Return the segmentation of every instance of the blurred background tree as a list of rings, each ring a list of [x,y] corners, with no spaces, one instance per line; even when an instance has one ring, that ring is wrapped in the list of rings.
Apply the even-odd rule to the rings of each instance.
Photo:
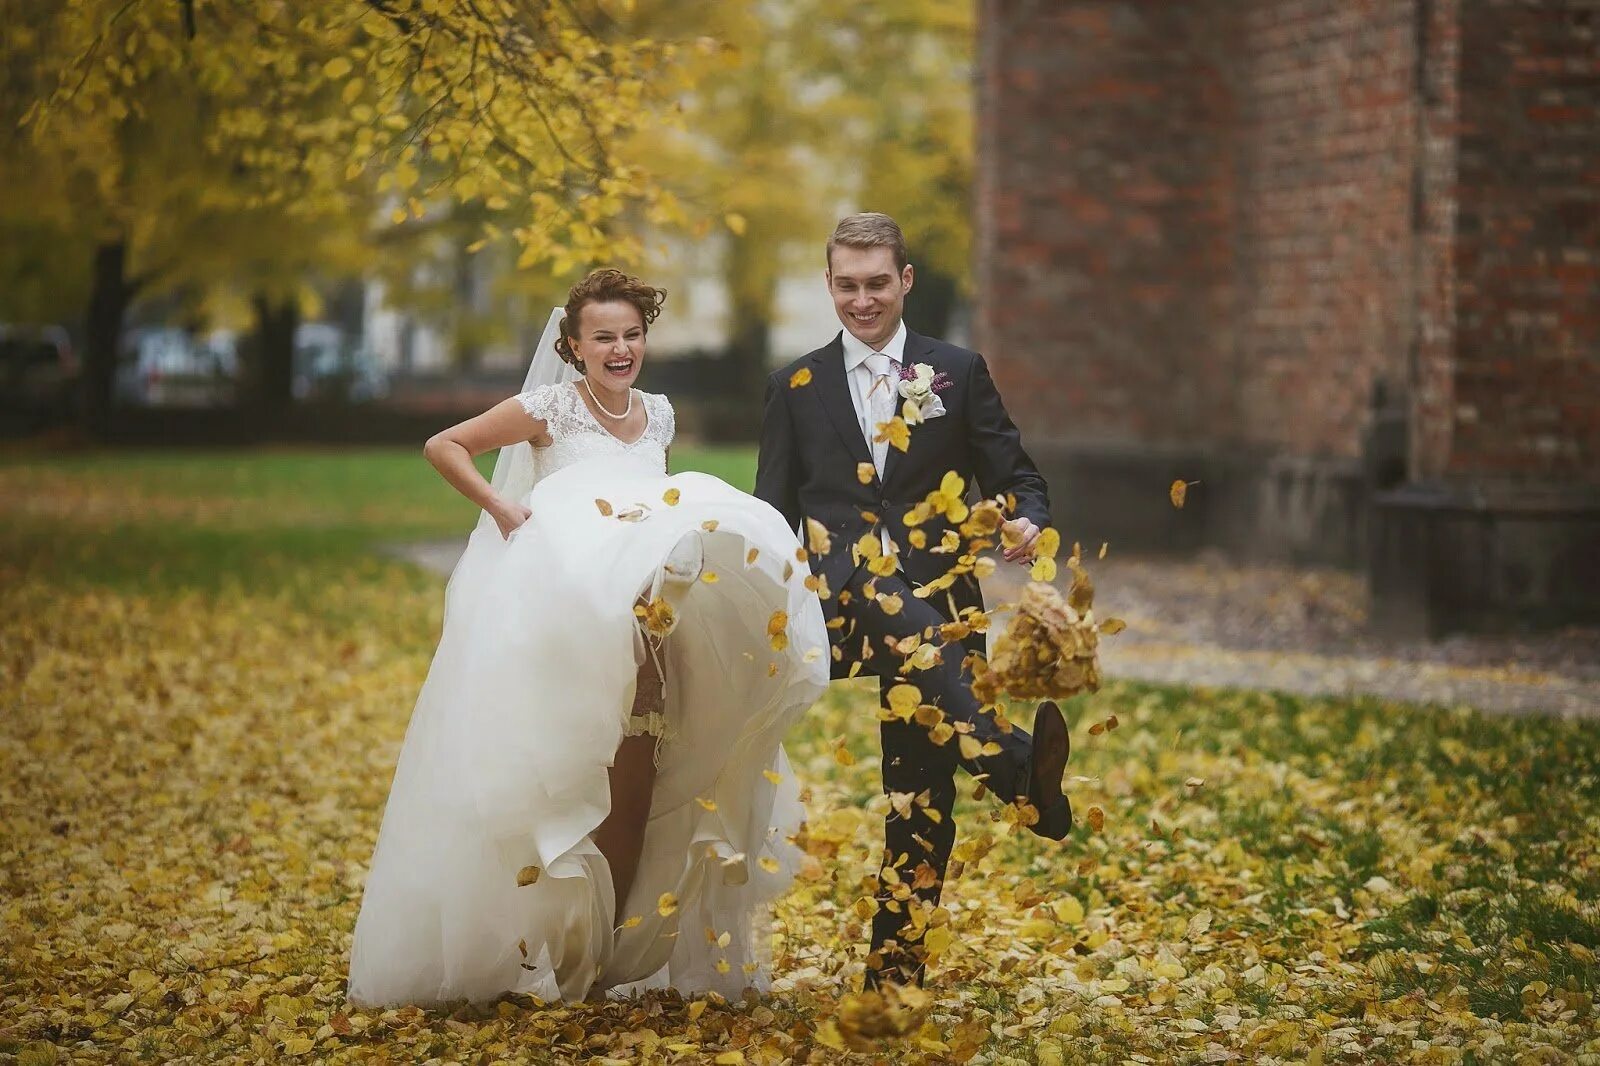
[[[870,4],[838,0],[727,4],[713,0],[643,0],[617,26],[617,35],[717,42],[715,66],[675,103],[682,121],[669,128],[645,128],[628,143],[630,157],[648,161],[702,223],[719,218],[725,225],[719,269],[730,307],[727,335],[729,405],[752,423],[758,421],[763,380],[773,361],[801,353],[773,353],[770,341],[781,277],[800,271],[822,281],[824,240],[839,216],[862,209],[891,213],[904,227],[918,274],[906,315],[913,327],[937,336],[949,331],[960,300],[970,292],[971,70],[974,24],[971,0],[885,0]],[[818,324],[818,344],[838,325],[831,318]]]
[[[751,436],[768,367],[799,352],[774,350],[774,329],[807,293],[802,334],[819,342],[837,327],[822,291],[822,242],[838,216],[863,208],[891,212],[905,227],[919,275],[907,312],[914,329],[947,334],[969,289],[970,79],[973,10],[969,0],[726,2],[719,0],[475,0],[335,0],[310,6],[267,0],[9,0],[0,77],[0,144],[0,322],[70,322],[84,339],[83,423],[92,433],[107,420],[133,303],[139,320],[171,320],[196,333],[219,326],[248,330],[237,397],[269,418],[292,403],[296,326],[331,311],[367,331],[375,304],[403,310],[405,338],[388,358],[412,373],[411,332],[428,331],[427,366],[470,374],[491,350],[501,366],[516,359],[527,328],[576,276],[597,265],[645,266],[645,249],[665,244],[665,273],[708,272],[727,308],[713,331],[687,330],[718,362],[703,395],[723,412],[721,435]]]
[[[155,285],[174,291],[226,281],[251,291],[265,365],[256,382],[263,403],[287,402],[284,337],[292,333],[307,270],[356,270],[370,253],[380,206],[398,228],[459,203],[478,204],[495,232],[516,240],[520,267],[635,256],[633,242],[606,227],[626,209],[656,224],[670,222],[675,208],[639,168],[616,157],[611,144],[640,118],[646,87],[674,52],[642,40],[602,40],[589,30],[579,6],[503,0],[461,5],[434,0],[334,0],[314,5],[285,5],[264,0],[14,0],[4,43],[6,148],[0,179],[42,209],[9,231],[0,276],[24,273],[38,260],[74,284],[29,286],[7,296],[0,314],[34,320],[59,309],[60,293],[78,292],[84,302],[86,366],[83,414],[91,431],[109,413],[118,340],[129,302]]]

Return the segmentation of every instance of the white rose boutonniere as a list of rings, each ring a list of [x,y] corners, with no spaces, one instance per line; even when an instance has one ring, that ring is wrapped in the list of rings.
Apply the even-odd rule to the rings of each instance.
[[[943,416],[947,413],[938,394],[951,386],[948,375],[935,372],[929,364],[917,363],[901,369],[898,387],[899,395],[906,401],[904,413],[907,422],[916,423]]]

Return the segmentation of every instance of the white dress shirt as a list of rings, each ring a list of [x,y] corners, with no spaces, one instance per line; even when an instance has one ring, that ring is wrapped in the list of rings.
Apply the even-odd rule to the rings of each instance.
[[[903,356],[907,337],[907,330],[903,319],[888,342],[877,352],[846,330],[841,333],[847,380],[858,421],[880,480],[883,476],[889,445],[887,441],[875,442],[877,423],[891,420],[899,409],[898,372],[904,364]],[[878,392],[874,392],[874,375],[868,364],[869,357],[882,353],[894,362],[888,380],[877,385]],[[885,554],[896,550],[885,526],[879,529]],[[882,515],[881,519],[887,522],[888,516]]]
[[[879,386],[880,391],[876,396],[881,404],[884,397],[882,390],[887,390],[889,416],[875,418],[873,410],[873,374],[866,362],[875,351],[846,330],[842,334],[846,373],[857,418],[877,471],[881,480],[889,444],[885,442],[874,442],[878,422],[888,421],[898,409],[898,367],[902,366],[907,331],[902,319],[895,333],[880,351],[897,365],[888,382]]]

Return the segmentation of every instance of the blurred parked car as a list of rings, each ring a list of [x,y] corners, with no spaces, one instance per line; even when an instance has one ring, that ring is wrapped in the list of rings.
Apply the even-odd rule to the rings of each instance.
[[[196,339],[188,331],[173,327],[148,327],[129,330],[124,339],[124,348],[117,370],[116,393],[120,402],[146,406],[215,406],[233,403],[237,393],[238,359],[229,334],[211,335],[222,340]]]
[[[341,328],[328,323],[302,323],[295,331],[293,394],[296,400],[328,401],[358,403],[374,401],[387,396],[389,389],[388,374],[370,351],[350,344]]]
[[[0,423],[8,430],[33,431],[70,420],[81,369],[66,330],[59,326],[0,326]]]

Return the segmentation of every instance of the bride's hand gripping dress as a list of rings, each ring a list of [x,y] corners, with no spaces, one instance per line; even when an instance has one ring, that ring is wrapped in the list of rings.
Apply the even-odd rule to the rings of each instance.
[[[528,414],[547,423],[551,444],[533,451],[537,482],[521,502],[531,513],[507,539],[486,515],[447,590],[443,632],[403,744],[354,935],[348,995],[362,1005],[485,1001],[509,991],[576,1001],[595,989],[643,983],[735,996],[748,987],[766,989],[767,907],[790,881],[800,857],[790,839],[804,815],[780,739],[827,685],[829,642],[793,531],[772,507],[705,474],[664,472],[675,419],[666,397],[640,393],[649,419],[642,437],[628,443],[601,426],[570,382],[536,388],[517,397]],[[641,596],[670,603],[675,621],[660,648],[667,685],[653,796],[638,869],[619,909],[608,864],[590,837],[609,811],[608,769],[628,729],[638,667],[652,650],[633,609]]]

